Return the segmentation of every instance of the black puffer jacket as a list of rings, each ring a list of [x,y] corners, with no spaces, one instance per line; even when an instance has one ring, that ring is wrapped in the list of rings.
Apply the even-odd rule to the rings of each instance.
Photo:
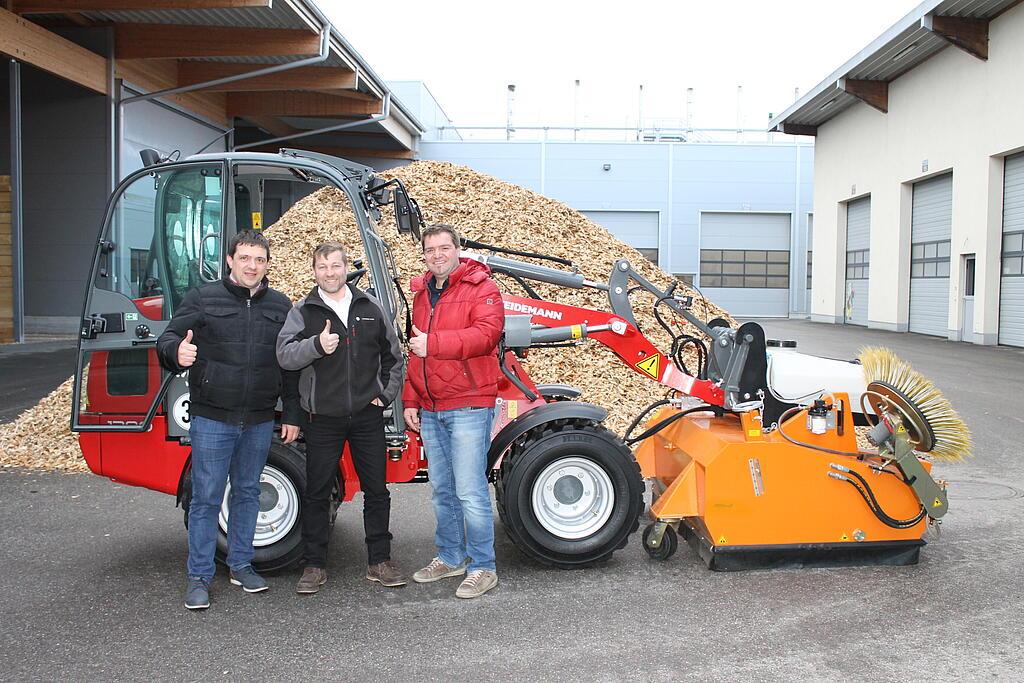
[[[189,290],[157,343],[158,355],[163,366],[173,372],[183,371],[177,362],[178,346],[189,330],[193,332],[193,342],[197,347],[197,359],[189,371],[190,413],[211,419],[236,424],[255,424],[273,419],[279,395],[283,400],[282,423],[298,425],[299,411],[296,375],[286,379],[277,361],[275,343],[291,306],[289,299],[281,293],[266,286],[266,280],[254,296],[248,289],[226,279]]]

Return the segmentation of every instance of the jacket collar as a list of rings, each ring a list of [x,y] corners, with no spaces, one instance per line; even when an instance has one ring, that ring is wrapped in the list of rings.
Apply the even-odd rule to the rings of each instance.
[[[319,293],[319,288],[315,284],[304,299],[304,304],[310,304],[333,310],[322,298]],[[346,284],[352,297],[352,305],[359,299],[364,299],[368,298],[365,293],[350,284]]]
[[[478,284],[484,281],[489,277],[491,272],[488,266],[472,259],[460,256],[460,264],[448,275],[448,285],[449,289],[463,280],[470,284]],[[414,293],[426,289],[427,281],[434,278],[432,273],[428,271],[422,275],[411,280],[411,288]]]
[[[259,287],[255,294],[251,293],[250,289],[242,285],[236,283],[231,279],[230,275],[225,275],[222,280],[223,285],[231,294],[240,299],[258,299],[263,297],[269,288],[269,279],[265,276],[259,284]]]

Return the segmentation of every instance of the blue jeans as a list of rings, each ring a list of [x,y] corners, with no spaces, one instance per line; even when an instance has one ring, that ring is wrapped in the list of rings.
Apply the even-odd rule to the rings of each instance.
[[[468,570],[495,570],[493,513],[487,476],[487,453],[490,443],[495,408],[463,408],[437,412],[421,411],[421,433],[428,461],[428,473],[433,492],[432,500],[437,524],[435,538],[439,558],[448,566],[457,566],[469,558]]]
[[[188,529],[189,551],[187,566],[188,576],[211,579],[215,572],[215,554],[218,535],[218,519],[228,478],[231,482],[229,509],[227,565],[236,571],[250,565],[254,554],[253,539],[259,509],[260,477],[267,458],[273,432],[273,421],[247,426],[226,423],[193,415],[189,430],[192,443],[191,469],[192,489]]]

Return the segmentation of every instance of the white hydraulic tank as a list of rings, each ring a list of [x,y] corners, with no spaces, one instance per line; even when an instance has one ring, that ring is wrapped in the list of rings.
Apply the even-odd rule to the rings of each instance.
[[[861,397],[866,390],[866,384],[861,363],[819,357],[798,352],[791,349],[769,347],[767,351],[767,386],[777,400],[798,405],[811,405],[815,399],[831,392],[843,392],[849,395],[852,411],[862,413]]]

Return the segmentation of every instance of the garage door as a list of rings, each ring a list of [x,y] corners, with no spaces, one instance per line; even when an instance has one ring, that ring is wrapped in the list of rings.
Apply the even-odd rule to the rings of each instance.
[[[623,242],[637,249],[646,257],[654,263],[658,265],[659,231],[659,211],[585,211],[581,212],[591,220],[605,228]]]
[[[791,220],[788,214],[728,213],[701,213],[700,266],[699,285],[705,295],[715,303],[737,317],[785,317],[789,315],[790,268],[790,240]]]
[[[909,318],[909,331],[945,337],[948,333],[948,318],[950,283],[952,184],[952,173],[914,184],[912,209],[911,272]]]
[[[844,314],[844,323],[866,326],[868,319],[868,295],[870,227],[870,196],[849,203],[847,207],[847,233]]]
[[[1004,170],[1003,217],[999,332],[998,343],[1016,346],[1024,346],[1024,153],[1006,158]]]

